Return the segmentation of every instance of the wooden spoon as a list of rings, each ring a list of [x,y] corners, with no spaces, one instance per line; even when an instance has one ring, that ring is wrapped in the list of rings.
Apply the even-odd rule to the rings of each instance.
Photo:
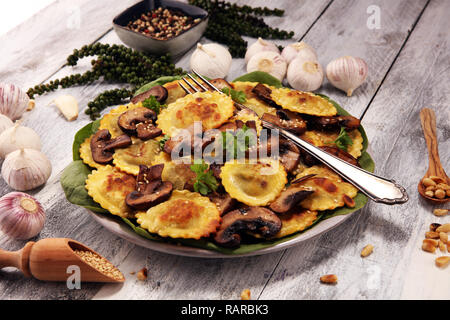
[[[436,133],[436,119],[434,111],[428,108],[423,108],[420,113],[421,123],[427,145],[429,158],[429,165],[428,170],[418,185],[418,190],[421,196],[428,200],[438,204],[439,203],[445,203],[450,201],[449,197],[442,199],[434,198],[425,195],[425,188],[422,182],[423,178],[431,176],[436,176],[441,178],[446,184],[450,185],[450,179],[447,175],[441,164],[438,151],[438,145]]]
[[[73,270],[67,268],[70,266],[78,266],[80,270],[80,282],[124,282],[124,277],[117,268],[118,274],[114,277],[98,270],[83,260],[74,250],[88,251],[99,257],[102,257],[93,250],[82,244],[74,240],[66,238],[49,238],[43,239],[37,242],[29,242],[20,250],[13,252],[5,251],[0,249],[0,269],[6,267],[15,267],[21,270],[26,277],[32,277],[46,281],[67,281],[68,277],[73,274]]]

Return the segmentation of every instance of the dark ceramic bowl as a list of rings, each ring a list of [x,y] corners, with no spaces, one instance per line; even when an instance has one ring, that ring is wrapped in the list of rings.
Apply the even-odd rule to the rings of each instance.
[[[173,57],[179,56],[196,44],[203,34],[207,26],[208,20],[208,12],[198,7],[177,1],[163,0],[144,0],[125,10],[113,19],[113,27],[121,41],[127,45],[137,50],[159,55],[167,53],[171,53]],[[158,40],[126,28],[127,24],[131,21],[141,16],[142,14],[155,9],[159,7],[178,9],[195,19],[200,17],[201,21],[189,29],[184,31],[177,36],[166,40]]]

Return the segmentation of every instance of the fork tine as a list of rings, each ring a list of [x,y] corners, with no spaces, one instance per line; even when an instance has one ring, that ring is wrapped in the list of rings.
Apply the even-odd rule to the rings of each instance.
[[[188,72],[187,76],[195,82],[193,83],[196,83],[199,87],[203,89],[203,91],[208,91],[208,89],[201,83],[190,74]]]
[[[191,94],[190,90],[185,86],[183,85],[181,81],[178,82],[178,83],[181,88],[187,93],[185,94]]]
[[[200,92],[200,90],[193,85],[184,77],[181,79],[195,92]]]
[[[213,89],[218,92],[223,94],[224,93],[212,84],[206,79],[201,75],[193,69],[192,68],[193,73],[198,76],[201,80]]]

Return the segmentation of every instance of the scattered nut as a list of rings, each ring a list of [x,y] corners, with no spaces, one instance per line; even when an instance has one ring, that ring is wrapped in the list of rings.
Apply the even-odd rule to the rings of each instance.
[[[435,231],[429,231],[425,233],[425,238],[428,239],[439,239],[439,233]]]
[[[251,300],[251,293],[249,289],[244,289],[241,293],[241,300]]]
[[[438,244],[438,246],[441,252],[446,253],[446,249],[445,244],[441,241],[439,239]]]
[[[436,231],[439,232],[450,232],[450,223],[448,223],[443,225],[442,225],[437,228]]]
[[[433,253],[436,251],[436,247],[438,246],[438,242],[437,240],[429,239],[425,239],[424,241],[423,239],[422,250]]]
[[[423,185],[426,187],[432,186],[436,186],[436,182],[434,181],[429,177],[428,178],[424,178],[422,181]]]
[[[332,274],[327,274],[329,275],[325,275],[319,278],[322,283],[329,284],[336,284],[338,279],[336,275]]]
[[[448,213],[448,209],[435,209],[433,212],[434,215],[437,216],[446,216]]]
[[[430,179],[433,180],[436,184],[441,183],[445,183],[445,180],[443,178],[436,176],[429,176]]]
[[[366,257],[372,253],[373,251],[374,246],[370,244],[366,245],[362,250],[361,253],[361,257]]]
[[[437,189],[434,193],[436,198],[440,199],[444,199],[446,195],[446,192],[445,191],[441,189]]]
[[[450,256],[442,256],[435,259],[435,262],[438,267],[443,268],[447,266],[450,262]]]
[[[434,223],[430,224],[430,231],[436,231],[437,228],[441,226],[441,224],[437,223]]]
[[[439,183],[436,187],[436,188],[444,190],[449,190],[450,188],[450,186],[444,183]]]
[[[441,240],[444,244],[448,244],[448,234],[444,232],[440,232],[439,234],[440,242]]]
[[[141,269],[137,274],[137,279],[143,281],[145,281],[147,278],[148,271],[145,267]]]

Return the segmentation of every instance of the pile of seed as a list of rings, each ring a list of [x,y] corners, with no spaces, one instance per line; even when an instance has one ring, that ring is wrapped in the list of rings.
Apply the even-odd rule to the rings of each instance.
[[[112,264],[107,260],[99,255],[93,252],[84,250],[74,250],[74,253],[78,255],[84,262],[91,266],[105,275],[112,278],[116,280],[123,280],[124,278],[123,274]]]
[[[164,8],[160,7],[156,9],[143,14],[139,18],[129,22],[127,26],[128,29],[159,40],[166,40],[178,36],[180,33],[189,29],[200,22],[201,18],[194,19],[194,18],[183,13],[182,11],[169,8]]]
[[[430,176],[423,179],[422,183],[425,189],[425,194],[430,197],[432,198],[443,199],[447,197],[448,199],[450,196],[450,187],[443,178],[442,178],[435,176]]]
[[[257,38],[259,37],[269,39],[289,39],[294,36],[294,32],[290,32],[271,27],[265,23],[261,16],[282,16],[285,10],[264,8],[258,7],[251,7],[246,5],[240,6],[223,1],[213,0],[189,0],[189,3],[202,8],[209,12],[209,20],[207,28],[205,32],[205,37],[228,46],[230,52],[233,57],[244,57],[247,47],[247,43],[242,37],[243,35]]]
[[[67,59],[67,64],[71,66],[77,65],[78,60],[90,56],[97,56],[91,62],[93,68],[82,74],[75,74],[30,88],[27,92],[28,96],[33,99],[35,95],[39,95],[56,90],[59,88],[66,88],[77,85],[85,85],[93,82],[101,78],[109,82],[129,84],[133,87],[129,88],[114,89],[106,91],[97,96],[94,100],[89,102],[85,113],[89,115],[93,121],[100,116],[100,112],[108,106],[120,104],[126,99],[132,96],[136,89],[164,75],[179,75],[185,72],[180,68],[176,68],[172,62],[169,54],[160,56],[156,56],[146,53],[137,51],[122,45],[114,45],[95,43],[75,50]]]
[[[425,238],[422,243],[422,250],[427,251],[425,252],[435,253],[438,247],[441,254],[450,253],[450,243],[448,235],[450,231],[450,223],[444,224],[442,225],[438,223],[432,223],[429,228],[429,230],[425,234]],[[445,255],[435,258],[435,262],[437,266],[443,268],[450,264],[450,256],[443,256]]]

